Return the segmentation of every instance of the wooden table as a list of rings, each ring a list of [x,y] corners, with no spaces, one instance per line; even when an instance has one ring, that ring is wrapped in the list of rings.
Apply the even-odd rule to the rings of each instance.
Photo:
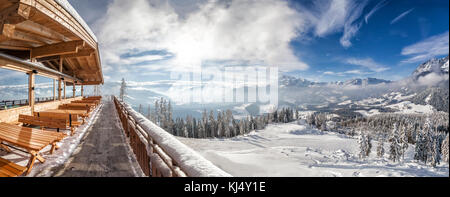
[[[70,115],[74,116],[78,116],[82,117],[83,123],[85,122],[85,118],[89,117],[89,114],[87,110],[73,110],[55,109],[51,109],[53,110],[48,110],[41,112],[38,113],[42,114],[40,113],[44,114],[46,113],[51,114],[55,114],[66,115],[70,116]],[[79,121],[75,117],[73,121]]]
[[[6,142],[10,145],[16,147],[27,150],[25,152],[29,153],[31,156],[27,166],[27,170],[26,174],[29,174],[37,158],[42,164],[46,160],[41,156],[39,152],[49,145],[53,146],[52,147],[50,153],[52,154],[57,147],[56,143],[62,140],[65,136],[65,134],[50,131],[46,131],[13,125],[5,123],[0,123],[0,148],[4,149],[8,152],[12,151],[4,144],[1,142]]]

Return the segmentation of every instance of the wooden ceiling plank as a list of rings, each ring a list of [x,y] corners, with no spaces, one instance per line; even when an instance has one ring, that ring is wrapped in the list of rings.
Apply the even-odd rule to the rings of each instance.
[[[19,29],[39,35],[55,41],[61,41],[68,42],[73,40],[45,26],[39,24],[32,21],[25,21],[16,25],[16,29]]]

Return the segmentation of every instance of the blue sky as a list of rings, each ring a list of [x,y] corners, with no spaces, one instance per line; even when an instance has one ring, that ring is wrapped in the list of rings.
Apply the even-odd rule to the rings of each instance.
[[[353,78],[373,77],[391,80],[398,80],[410,75],[419,64],[433,57],[440,57],[448,55],[449,5],[448,0],[407,0],[368,1],[340,0],[296,1],[270,0],[255,1],[163,0],[95,0],[68,0],[86,21],[98,37],[106,82],[120,80],[123,76],[128,80],[138,82],[148,82],[168,79],[172,70],[190,73],[192,66],[202,65],[204,73],[216,71],[207,69],[212,65],[222,68],[229,65],[252,66],[278,66],[283,73],[316,81],[341,81]]]
[[[255,21],[267,16],[266,6],[274,6],[273,12],[295,12],[290,14],[282,15],[273,14],[274,20],[294,21],[283,25],[292,27],[279,30],[289,32],[277,35],[276,26],[272,27],[266,25],[275,22],[260,23],[266,27],[255,26],[254,32],[237,34],[239,36],[249,36],[260,33],[276,34],[267,36],[280,36],[287,35],[287,41],[282,39],[281,50],[285,50],[299,60],[290,60],[294,57],[276,54],[274,59],[266,59],[258,57],[271,56],[270,48],[266,51],[262,50],[259,55],[249,55],[233,59],[233,52],[226,58],[215,61],[216,56],[208,54],[201,60],[203,65],[210,60],[227,64],[231,61],[246,62],[262,62],[276,65],[279,60],[289,59],[288,68],[281,70],[287,74],[315,81],[334,81],[355,78],[375,77],[391,80],[398,80],[407,76],[421,63],[428,58],[447,56],[449,47],[442,46],[435,52],[428,54],[423,51],[412,54],[405,54],[405,48],[426,41],[434,36],[441,36],[427,41],[430,45],[443,40],[448,43],[449,6],[447,1],[443,0],[387,1],[343,1],[321,0],[318,1],[273,1],[263,1],[266,3],[256,3],[240,4],[235,1],[226,1],[230,15],[240,11],[239,6],[243,8],[247,6],[261,12],[249,16],[249,21]],[[133,5],[121,5],[121,1],[107,1],[69,0],[85,19],[96,33],[102,43],[102,35],[107,35],[108,43],[100,45],[104,47],[119,45],[121,43],[108,40],[122,38],[127,42],[145,43],[147,40],[129,38],[125,35],[110,36],[106,30],[112,31],[117,29],[108,27],[105,22],[114,20],[118,16],[112,15],[122,9],[134,10],[137,6],[150,5],[146,10],[156,12],[161,11],[160,15],[140,15],[130,16],[129,20],[137,20],[136,25],[146,26],[150,29],[157,31],[167,28],[167,24],[155,24],[151,19],[158,20],[174,13],[177,19],[168,19],[170,24],[175,20],[179,23],[186,23],[182,28],[188,29],[197,25],[200,32],[205,25],[184,21],[189,19],[204,20],[197,15],[207,13],[212,15],[225,9],[204,8],[208,1],[204,0],[176,1],[142,1]],[[120,62],[129,66],[118,66],[109,60],[109,54],[102,56],[107,58],[103,61],[107,68],[105,74],[107,79],[117,80],[122,77],[131,78],[136,81],[149,81],[166,79],[169,72],[164,68],[164,64],[173,65],[169,61],[189,50],[182,50],[165,43],[157,47],[124,47],[114,60],[135,57],[134,61]],[[247,23],[225,26],[230,30],[219,30],[226,34],[233,29],[242,29]],[[341,40],[348,31],[350,35],[346,44]],[[149,32],[145,30],[137,30],[136,36]],[[212,3],[209,7],[221,7],[221,3]],[[141,21],[136,17],[153,17]],[[148,42],[149,45],[158,45],[160,42]],[[150,57],[151,54],[164,54],[164,56],[156,56]],[[134,72],[144,67],[145,72]],[[415,56],[425,56],[412,61]],[[230,41],[246,41],[244,38]],[[277,42],[277,40],[267,40],[267,42]],[[297,35],[292,35],[289,31],[293,31]],[[123,24],[117,21],[116,26]],[[287,47],[283,47],[284,43],[288,43]],[[301,21],[297,18],[306,18]],[[169,31],[178,31],[176,28]],[[174,35],[175,41],[178,35]],[[139,57],[144,59],[135,59]]]

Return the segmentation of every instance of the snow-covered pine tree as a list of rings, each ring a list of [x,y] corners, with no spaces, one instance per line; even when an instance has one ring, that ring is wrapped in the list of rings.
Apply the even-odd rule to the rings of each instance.
[[[142,114],[142,104],[139,104],[139,107],[138,112]]]
[[[415,148],[415,152],[414,159],[420,161],[426,162],[426,155],[427,157],[426,150],[426,144],[423,132],[419,130],[417,133],[416,138]]]
[[[389,158],[393,161],[396,162],[397,160],[398,162],[401,157],[401,152],[400,139],[398,131],[398,127],[397,124],[394,124],[394,127],[391,133],[390,140],[391,144],[390,145],[390,154]]]
[[[432,148],[431,153],[429,158],[430,160],[430,165],[434,167],[439,164],[441,159],[440,150],[440,142],[439,135],[437,131],[434,131],[432,137]]]
[[[449,133],[447,133],[446,137],[442,144],[441,148],[442,158],[443,161],[449,163]]]
[[[385,141],[384,137],[380,137],[378,141],[379,141],[377,149],[377,155],[379,158],[383,158],[385,152],[384,145],[384,141]]]
[[[362,131],[360,131],[360,135],[358,139],[358,142],[360,150],[359,154],[359,158],[362,159],[366,157],[367,145],[368,147],[367,143],[366,138],[367,140],[365,133]]]
[[[223,134],[223,123],[222,112],[218,112],[217,117],[216,125],[216,129],[215,134],[216,132],[216,137],[221,137]]]
[[[209,116],[209,128],[210,136],[212,137],[216,137],[217,128],[216,123],[214,116],[214,114],[213,110],[211,110]]]
[[[367,148],[366,149],[366,153],[365,153],[368,158],[371,152],[372,146],[372,138],[370,134],[367,134],[366,137]]]
[[[120,94],[119,96],[121,101],[123,102],[124,100],[124,98],[126,94],[126,86],[127,86],[124,78],[122,78],[122,80],[120,90]]]
[[[154,118],[155,120],[155,124],[156,124],[160,126],[160,117],[159,115],[160,111],[160,107],[159,102],[157,99],[155,102],[155,114]]]
[[[400,144],[402,152],[401,151],[402,158],[404,161],[404,156],[406,151],[408,148],[408,144],[407,127],[404,125],[402,125],[400,129]]]
[[[151,115],[151,111],[150,104],[148,105],[147,118],[148,120],[152,121]]]

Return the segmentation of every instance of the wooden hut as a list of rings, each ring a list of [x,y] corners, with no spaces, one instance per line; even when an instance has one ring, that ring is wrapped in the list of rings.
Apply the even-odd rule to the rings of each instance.
[[[29,82],[28,93],[28,106],[15,109],[0,111],[0,122],[10,122],[17,118],[18,114],[32,113],[39,108],[53,108],[58,105],[71,102],[75,99],[76,86],[81,86],[81,96],[83,96],[83,85],[100,85],[104,83],[97,39],[90,29],[70,4],[65,0],[0,0],[0,68],[27,73]],[[44,76],[58,81],[57,89],[54,93],[54,101],[41,106],[35,106],[35,75]],[[73,86],[73,96],[72,100],[65,99],[65,85]]]

